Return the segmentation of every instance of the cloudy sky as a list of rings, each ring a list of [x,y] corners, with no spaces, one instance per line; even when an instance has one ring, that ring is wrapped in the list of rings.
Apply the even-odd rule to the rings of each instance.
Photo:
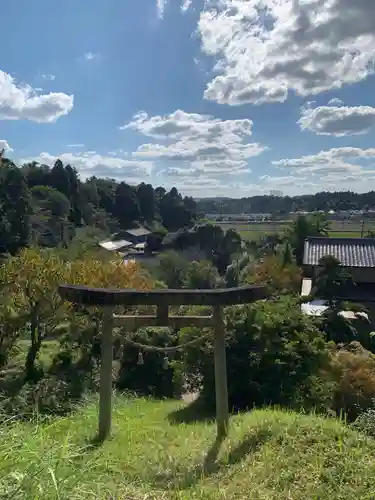
[[[375,189],[375,0],[66,0],[59,2],[48,0],[13,0],[2,5],[2,42],[0,46],[0,144],[17,162],[32,159],[51,165],[57,157],[76,166],[83,178],[90,175],[107,176],[133,183],[143,181],[168,187],[177,186],[183,193],[197,196],[249,196],[278,190],[286,194],[308,193],[323,190],[355,190],[361,192]]]

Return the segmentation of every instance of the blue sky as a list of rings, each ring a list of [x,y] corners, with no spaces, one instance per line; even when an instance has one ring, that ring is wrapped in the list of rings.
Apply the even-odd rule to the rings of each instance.
[[[122,0],[67,0],[63,2],[16,0],[2,5],[2,39],[9,42],[0,44],[0,143],[17,162],[33,159],[50,165],[59,157],[75,166],[83,178],[91,175],[108,176],[134,184],[143,181],[168,187],[176,186],[185,194],[197,196],[248,196],[279,191],[285,194],[309,193],[324,190],[353,190],[361,192],[375,189],[375,11],[372,0]]]

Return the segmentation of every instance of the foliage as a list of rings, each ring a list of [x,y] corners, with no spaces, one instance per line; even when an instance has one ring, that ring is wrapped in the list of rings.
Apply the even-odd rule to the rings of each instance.
[[[303,261],[304,244],[307,237],[319,236],[328,234],[328,228],[329,228],[327,220],[319,214],[319,215],[310,216],[298,215],[294,221],[292,227],[287,230],[286,236],[293,250],[296,260],[297,265],[301,265]]]
[[[375,438],[375,408],[369,408],[358,416],[354,422],[352,426],[355,430],[362,432],[368,435],[373,438]]]
[[[345,295],[345,291],[348,287],[352,288],[355,284],[351,276],[341,265],[340,261],[332,256],[327,256],[320,259],[318,274],[315,280],[313,293],[314,297],[325,300],[327,300],[327,304],[331,310],[340,310],[342,307],[342,299]]]
[[[337,211],[364,210],[375,207],[375,191],[370,191],[366,193],[358,193],[351,191],[339,191],[335,192],[321,192],[313,195],[283,196],[275,196],[271,195],[255,196],[243,198],[203,198],[198,200],[197,205],[197,210],[205,214],[225,214],[256,213],[286,215],[296,211],[305,212],[311,212],[322,211],[327,212],[331,210]]]
[[[21,251],[18,255],[7,260],[0,268],[0,283],[3,293],[3,306],[0,311],[2,315],[13,314],[18,328],[28,332],[30,347],[26,357],[25,366],[28,377],[33,379],[35,370],[35,363],[43,341],[47,338],[52,338],[59,332],[60,336],[62,325],[64,330],[69,329],[69,337],[72,342],[90,349],[97,334],[102,312],[100,308],[85,308],[64,302],[58,294],[58,286],[63,283],[82,284],[94,287],[115,288],[131,288],[146,289],[152,286],[151,278],[136,264],[131,262],[126,265],[120,260],[102,261],[86,254],[83,259],[77,259],[71,262],[65,260],[60,252],[30,248]],[[12,322],[6,328],[11,328]]]
[[[230,229],[225,232],[219,225],[205,224],[199,224],[190,229],[183,230],[178,232],[172,243],[172,247],[176,250],[183,250],[190,247],[197,247],[204,253],[206,260],[210,260],[217,268],[220,274],[224,275],[228,266],[229,266],[234,255],[239,253],[241,249],[241,238],[234,230]]]
[[[43,378],[31,383],[19,378],[18,383],[8,384],[2,382],[0,401],[0,419],[11,417],[18,420],[30,420],[39,415],[59,416],[68,414],[73,411],[84,396],[98,390],[98,373],[87,366],[86,360],[79,360],[73,363],[70,358],[68,362],[62,363],[61,359],[63,353],[61,353],[56,363]]]
[[[191,197],[184,197],[173,187],[168,193],[163,187],[154,189],[151,185],[143,183],[135,187],[123,182],[119,183],[112,179],[101,179],[94,177],[81,181],[74,166],[64,164],[58,159],[52,168],[33,162],[25,163],[20,169],[2,154],[0,160],[1,164],[0,175],[0,251],[12,254],[31,243],[46,247],[66,246],[74,236],[76,230],[82,226],[91,226],[112,234],[120,229],[125,230],[144,222],[151,226],[156,222],[164,224],[168,231],[191,225],[196,218],[196,203]]]
[[[276,295],[288,293],[295,295],[300,291],[302,275],[300,270],[294,263],[288,264],[284,263],[278,256],[272,255],[274,256],[267,256],[259,262],[250,264],[243,272],[243,279],[250,284],[264,285],[268,288],[268,293],[272,295]]]
[[[25,180],[21,171],[10,161],[0,156],[0,251],[13,254],[28,243],[30,234],[30,215],[31,211],[30,202],[30,197]]]
[[[168,288],[181,288],[186,280],[188,265],[188,263],[184,257],[179,253],[175,251],[169,251],[161,254],[159,264],[157,271],[157,278],[165,283]]]
[[[298,303],[289,298],[285,297],[275,302],[259,302],[249,306],[229,308],[227,312],[227,331],[226,344],[229,398],[231,408],[247,408],[267,404],[320,406],[325,403],[326,394],[323,401],[321,395],[316,400],[317,378],[321,367],[327,362],[328,352],[323,336],[312,320],[301,313]],[[188,348],[184,359],[186,372],[190,381],[199,380],[202,385],[202,397],[207,405],[212,405],[215,393],[212,342],[208,342],[203,346]],[[199,333],[191,329],[184,329],[182,333],[183,340]]]
[[[32,248],[23,250],[16,256],[7,260],[0,270],[0,283],[7,298],[7,306],[13,309],[16,316],[24,329],[29,331],[30,341],[30,348],[26,359],[25,366],[28,376],[32,378],[33,374],[35,361],[43,340],[47,337],[54,335],[55,330],[60,323],[66,319],[70,307],[60,299],[57,289],[58,285],[65,282],[69,282],[70,267],[62,261],[56,253],[48,250],[41,251]]]
[[[179,371],[175,369],[174,365],[179,355],[175,353],[173,355],[174,362],[170,362],[168,356],[162,352],[150,351],[145,352],[125,341],[119,361],[120,365],[117,382],[117,387],[122,390],[127,390],[134,391],[139,394],[147,395],[151,395],[155,397],[180,397],[183,387],[183,380]],[[142,344],[160,347],[169,347],[177,344],[178,337],[167,328],[143,328],[132,334],[124,333],[123,335],[131,340]]]
[[[216,268],[208,261],[194,261],[189,263],[186,270],[186,275],[183,284],[184,288],[197,289],[209,289],[214,288],[217,286],[220,277]]]
[[[245,271],[253,261],[253,256],[249,252],[245,252],[238,255],[233,259],[231,264],[227,267],[225,275],[225,280],[227,288],[239,286],[243,282],[244,276]]]
[[[375,398],[375,355],[366,350],[357,342],[352,342],[346,347],[336,347],[332,354],[329,370],[329,376],[335,381],[336,385],[332,403],[332,409],[338,414],[345,413],[349,421],[353,421],[359,414],[373,406],[373,402]]]

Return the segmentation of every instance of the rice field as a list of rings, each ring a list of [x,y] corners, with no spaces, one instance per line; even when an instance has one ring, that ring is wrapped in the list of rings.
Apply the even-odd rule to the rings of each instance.
[[[248,223],[241,221],[233,221],[217,222],[224,230],[232,229],[236,230],[244,239],[252,240],[256,240],[268,234],[281,233],[285,232],[292,222],[289,220],[284,221],[265,221],[257,223],[252,222]],[[331,221],[329,235],[333,237],[361,237],[361,235],[366,236],[369,231],[375,231],[375,220],[370,219],[365,221],[362,229],[362,221],[358,220],[348,221]]]

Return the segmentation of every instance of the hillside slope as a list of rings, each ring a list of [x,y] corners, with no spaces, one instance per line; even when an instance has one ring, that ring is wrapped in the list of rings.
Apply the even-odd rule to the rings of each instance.
[[[160,499],[263,499],[271,500],[302,499],[371,499],[375,497],[375,442],[349,429],[339,422],[318,417],[274,410],[259,410],[232,418],[229,437],[221,446],[215,442],[215,426],[211,421],[191,424],[175,424],[170,415],[184,405],[178,402],[154,402],[143,399],[128,400],[119,397],[115,402],[113,438],[101,447],[89,446],[89,439],[96,429],[97,413],[96,404],[90,403],[74,416],[39,425],[13,423],[0,429],[0,499],[127,499],[131,500]]]

